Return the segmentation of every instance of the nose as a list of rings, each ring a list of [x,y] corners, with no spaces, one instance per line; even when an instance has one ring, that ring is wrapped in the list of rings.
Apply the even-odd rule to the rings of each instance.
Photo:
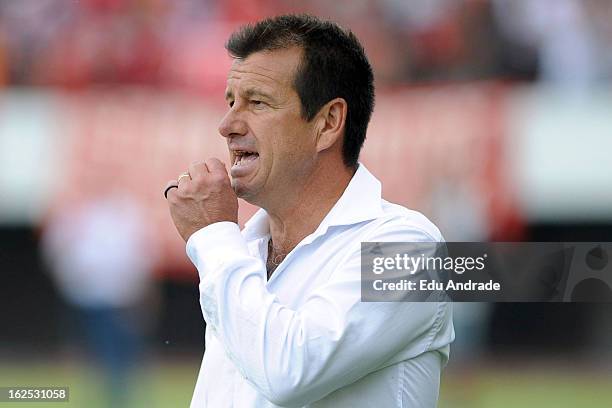
[[[241,118],[239,113],[234,108],[230,108],[219,124],[218,131],[223,137],[228,138],[246,135],[248,127],[246,123],[243,118]]]

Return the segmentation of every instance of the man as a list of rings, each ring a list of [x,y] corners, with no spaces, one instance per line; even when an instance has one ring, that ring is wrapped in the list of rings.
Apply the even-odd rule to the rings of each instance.
[[[374,102],[373,73],[357,37],[334,24],[308,16],[280,16],[245,27],[232,35],[226,47],[234,59],[227,81],[226,97],[229,108],[218,129],[228,144],[231,161],[230,178],[224,164],[215,158],[192,164],[188,172],[168,184],[166,192],[174,224],[187,244],[187,254],[199,271],[201,308],[206,322],[206,348],[191,407],[436,407],[441,369],[447,360],[453,333],[450,305],[444,303],[360,302],[360,246],[362,241],[441,241],[440,231],[422,215],[382,200],[380,182],[358,161]],[[262,208],[240,232],[237,222],[237,195]]]

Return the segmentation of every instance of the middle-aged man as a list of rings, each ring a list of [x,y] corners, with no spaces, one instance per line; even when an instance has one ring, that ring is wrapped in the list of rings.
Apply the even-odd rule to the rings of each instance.
[[[362,47],[354,35],[335,24],[314,17],[289,15],[272,18],[242,28],[231,36],[226,46],[234,60],[228,76],[225,95],[229,108],[218,129],[227,142],[232,165],[229,174],[223,162],[213,158],[191,164],[188,172],[168,184],[166,192],[172,218],[187,247],[187,254],[199,271],[201,308],[206,322],[205,352],[191,407],[436,407],[441,370],[449,357],[449,345],[454,336],[450,304],[438,302],[360,302],[360,250],[362,241],[442,241],[440,231],[421,214],[381,199],[381,184],[358,160],[374,104],[373,74]],[[261,208],[241,231],[237,223],[238,196]]]

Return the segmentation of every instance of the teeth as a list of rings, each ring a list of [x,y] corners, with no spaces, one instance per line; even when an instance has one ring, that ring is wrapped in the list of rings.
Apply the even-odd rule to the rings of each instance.
[[[256,154],[256,153],[239,150],[235,150],[235,160],[233,165],[236,166],[240,166],[244,160],[246,162],[245,157],[250,156]]]
[[[253,156],[258,156],[258,154],[254,152],[243,151],[239,150],[234,150],[235,157],[233,165],[234,166],[239,166],[246,163],[247,162],[246,158],[248,157],[250,158]]]
[[[237,155],[235,161],[234,165],[238,166],[241,165],[243,160],[244,156],[240,155]]]

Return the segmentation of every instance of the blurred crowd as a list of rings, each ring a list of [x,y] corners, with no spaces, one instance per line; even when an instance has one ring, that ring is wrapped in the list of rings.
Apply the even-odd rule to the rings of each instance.
[[[350,28],[362,39],[373,63],[379,83],[386,84],[425,81],[449,81],[498,78],[548,82],[589,86],[612,78],[612,2],[605,0],[349,0],[331,2],[320,0],[295,1],[288,0],[21,0],[0,2],[0,85],[57,86],[79,88],[92,85],[137,84],[160,87],[187,87],[201,89],[217,85],[225,72],[225,52],[222,46],[228,34],[240,24],[267,16],[289,12],[306,12],[333,19]]]

